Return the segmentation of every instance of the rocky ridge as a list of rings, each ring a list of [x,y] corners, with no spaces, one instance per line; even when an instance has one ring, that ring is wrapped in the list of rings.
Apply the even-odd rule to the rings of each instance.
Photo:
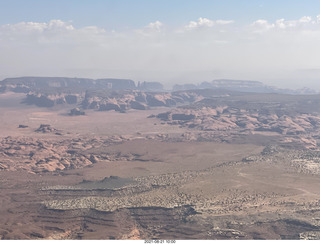
[[[60,139],[39,139],[27,137],[8,137],[0,139],[0,170],[14,171],[21,170],[25,170],[32,173],[51,172],[84,167],[97,163],[100,159],[109,160],[128,160],[127,157],[120,157],[116,155],[106,153],[102,155],[95,155],[87,151],[92,148],[105,147],[109,145],[129,140],[131,138],[116,136],[111,136],[109,137],[101,138],[97,137],[89,138],[80,138],[68,139],[64,138]],[[45,125],[39,128],[47,131],[48,127]]]
[[[167,124],[172,125],[176,125],[190,129],[189,135],[194,134],[191,130],[198,131],[209,132],[209,134],[214,134],[219,138],[224,137],[227,142],[241,135],[252,135],[275,136],[279,137],[281,144],[301,146],[315,150],[318,146],[320,137],[319,131],[320,125],[320,112],[318,107],[320,100],[318,96],[314,97],[297,97],[297,100],[280,101],[280,96],[275,96],[279,101],[273,101],[271,99],[266,101],[260,101],[261,98],[266,98],[265,94],[259,97],[252,97],[255,101],[251,101],[249,96],[245,96],[250,101],[246,101],[244,97],[231,97],[216,99],[204,99],[191,105],[175,108],[168,112],[158,114],[156,117]]]
[[[157,107],[161,106],[165,107],[169,107],[197,101],[202,98],[197,94],[193,92],[178,92],[174,93],[164,92],[149,92],[134,90],[121,91],[105,90],[88,90],[83,94],[79,94],[64,92],[53,92],[49,93],[41,92],[29,92],[26,97],[24,103],[31,105],[33,104],[40,107],[51,107],[63,104],[73,104],[84,109],[94,109],[100,111],[106,111],[113,110],[123,112],[130,109],[141,110],[145,110],[151,107]]]
[[[67,92],[52,93],[36,92],[29,92],[23,102],[29,105],[35,105],[39,107],[52,107],[56,105],[73,104],[77,104],[82,101],[82,97],[84,97],[80,94],[76,94]]]
[[[48,210],[71,211],[83,209],[89,209],[109,213],[114,213],[127,209],[154,209],[162,209],[168,211],[189,207],[190,211],[184,213],[182,221],[186,223],[197,223],[207,230],[207,238],[230,239],[246,239],[257,238],[261,234],[261,238],[269,238],[261,232],[259,235],[256,228],[264,226],[279,226],[280,229],[275,228],[270,234],[273,238],[281,233],[281,239],[317,239],[320,225],[320,219],[317,214],[319,213],[320,201],[315,198],[300,197],[290,191],[281,194],[277,189],[265,191],[246,190],[242,188],[219,188],[218,192],[207,194],[201,191],[189,192],[185,190],[185,186],[193,185],[202,181],[215,178],[218,171],[237,169],[245,164],[249,168],[258,165],[282,165],[288,174],[308,174],[319,175],[319,171],[313,167],[311,171],[303,163],[299,164],[296,160],[309,160],[318,165],[319,152],[315,152],[296,150],[290,150],[282,148],[268,147],[259,155],[253,155],[240,161],[220,163],[208,169],[199,171],[186,171],[177,173],[133,178],[136,183],[115,189],[116,194],[106,196],[104,191],[93,196],[73,197],[69,194],[61,198],[61,191],[72,191],[72,187],[67,189],[60,186],[43,188],[41,191],[55,198],[59,193],[60,199],[47,200],[43,203]],[[161,226],[159,231],[163,233],[166,226]],[[285,227],[291,230],[286,233]],[[146,227],[148,222],[143,222]],[[150,222],[151,227],[154,222]],[[156,232],[152,232],[153,237]],[[76,186],[75,191],[79,190]],[[141,230],[145,227],[140,226]]]
[[[288,210],[292,209],[287,194],[265,193],[266,194],[251,193],[244,191],[235,189],[231,192],[228,190],[227,198],[221,199],[224,194],[212,197],[195,194],[189,194],[180,190],[181,186],[215,175],[217,169],[226,168],[244,164],[251,165],[266,162],[269,164],[281,164],[285,166],[289,172],[296,172],[304,174],[320,175],[320,151],[311,152],[308,150],[291,150],[278,147],[276,152],[270,152],[270,147],[266,147],[264,151],[259,155],[253,155],[240,161],[220,163],[208,169],[197,171],[186,171],[179,173],[175,173],[133,178],[132,183],[128,183],[126,186],[113,189],[114,193],[109,195],[109,197],[95,196],[63,200],[56,200],[45,202],[46,207],[52,209],[65,209],[94,208],[100,211],[113,211],[123,208],[146,207],[157,207],[172,208],[186,206],[193,206],[194,210],[199,213],[229,214],[234,211],[239,212],[248,211],[248,208],[256,209],[259,204],[273,208],[282,207],[287,207]],[[91,191],[95,189],[83,189],[80,184],[76,186],[56,186],[43,188],[42,191],[57,191],[59,195],[64,191]],[[320,201],[316,200],[308,203],[296,202],[296,208],[307,206],[309,210],[312,208],[318,209],[320,205]],[[249,205],[244,207],[247,203]]]
[[[187,102],[192,102],[197,101],[198,97],[197,93],[189,92],[181,92],[172,94],[170,93],[162,93],[144,92],[138,91],[114,92],[108,91],[87,91],[84,99],[81,106],[85,109],[95,109],[100,111],[111,110],[120,111],[124,111],[130,109],[144,110],[150,107],[156,107],[160,106],[169,107],[175,106],[179,104],[183,104]]]

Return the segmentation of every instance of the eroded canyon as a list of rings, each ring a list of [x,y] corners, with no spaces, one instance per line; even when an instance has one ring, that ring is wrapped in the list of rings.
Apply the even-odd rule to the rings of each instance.
[[[172,92],[139,90],[134,87],[112,90],[107,84],[98,91],[87,88],[91,81],[81,80],[85,87],[71,94],[68,87],[56,89],[59,79],[54,83],[54,89],[46,87],[36,90],[30,85],[34,80],[19,84],[7,84],[0,96],[0,115],[1,119],[0,140],[0,202],[0,235],[2,239],[319,239],[320,227],[320,173],[319,128],[320,124],[319,95],[258,94],[218,89],[202,89]],[[132,86],[128,80],[122,84]],[[103,81],[96,83],[102,85]]]

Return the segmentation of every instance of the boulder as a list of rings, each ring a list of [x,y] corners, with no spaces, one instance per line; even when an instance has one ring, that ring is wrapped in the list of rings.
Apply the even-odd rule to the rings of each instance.
[[[21,124],[17,127],[20,128],[27,128],[29,126]]]

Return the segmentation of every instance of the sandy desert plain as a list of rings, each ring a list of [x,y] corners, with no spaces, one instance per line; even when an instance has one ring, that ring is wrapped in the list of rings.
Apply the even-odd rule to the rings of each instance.
[[[6,239],[206,239],[320,239],[320,154],[318,146],[320,118],[316,112],[287,111],[284,105],[302,99],[299,104],[317,105],[320,99],[317,95],[309,96],[264,94],[256,97],[246,94],[246,99],[256,104],[266,98],[272,106],[277,100],[281,109],[270,109],[266,112],[266,104],[259,104],[260,108],[236,107],[244,95],[221,96],[223,101],[216,101],[216,95],[210,98],[202,94],[193,102],[168,106],[150,106],[146,109],[128,109],[123,112],[113,110],[103,111],[84,109],[85,115],[73,116],[67,115],[76,104],[59,104],[49,107],[41,107],[24,103],[25,93],[9,92],[0,93],[0,239]],[[274,124],[271,129],[265,127]]]

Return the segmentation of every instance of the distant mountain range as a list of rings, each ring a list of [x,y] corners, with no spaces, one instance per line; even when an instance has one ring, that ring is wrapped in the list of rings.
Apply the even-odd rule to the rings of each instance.
[[[139,82],[136,84],[133,80],[127,79],[115,79],[111,78],[101,79],[75,78],[59,77],[19,77],[15,78],[7,78],[1,81],[0,82],[0,92],[11,91],[21,93],[26,93],[36,91],[46,91],[46,92],[70,89],[78,92],[90,89],[131,90],[153,91],[157,92],[164,91],[163,85],[158,82]],[[295,94],[318,94],[318,91],[307,88],[297,90],[287,89],[282,89],[266,85],[259,81],[241,80],[220,79],[218,80],[214,80],[210,82],[203,82],[199,85],[191,84],[178,84],[173,86],[173,91],[204,89],[218,89],[243,92],[264,93]]]
[[[175,85],[173,86],[173,90],[177,91],[178,90],[204,89],[219,89],[237,91],[244,92],[265,93],[269,93],[292,94],[317,94],[318,92],[309,88],[305,88],[297,90],[285,89],[281,89],[276,87],[268,86],[259,81],[241,80],[220,79],[218,80],[214,80],[210,82],[203,82],[198,85],[191,84]]]
[[[134,81],[129,79],[115,79],[111,78],[101,79],[76,78],[58,77],[19,77],[17,78],[7,78],[0,82],[0,92],[10,91],[22,93],[26,93],[32,91],[44,91],[70,89],[68,88],[78,91],[84,91],[88,89],[99,89],[122,90],[134,90],[134,89],[146,91],[163,91],[163,85],[158,82],[140,82],[136,85]]]

